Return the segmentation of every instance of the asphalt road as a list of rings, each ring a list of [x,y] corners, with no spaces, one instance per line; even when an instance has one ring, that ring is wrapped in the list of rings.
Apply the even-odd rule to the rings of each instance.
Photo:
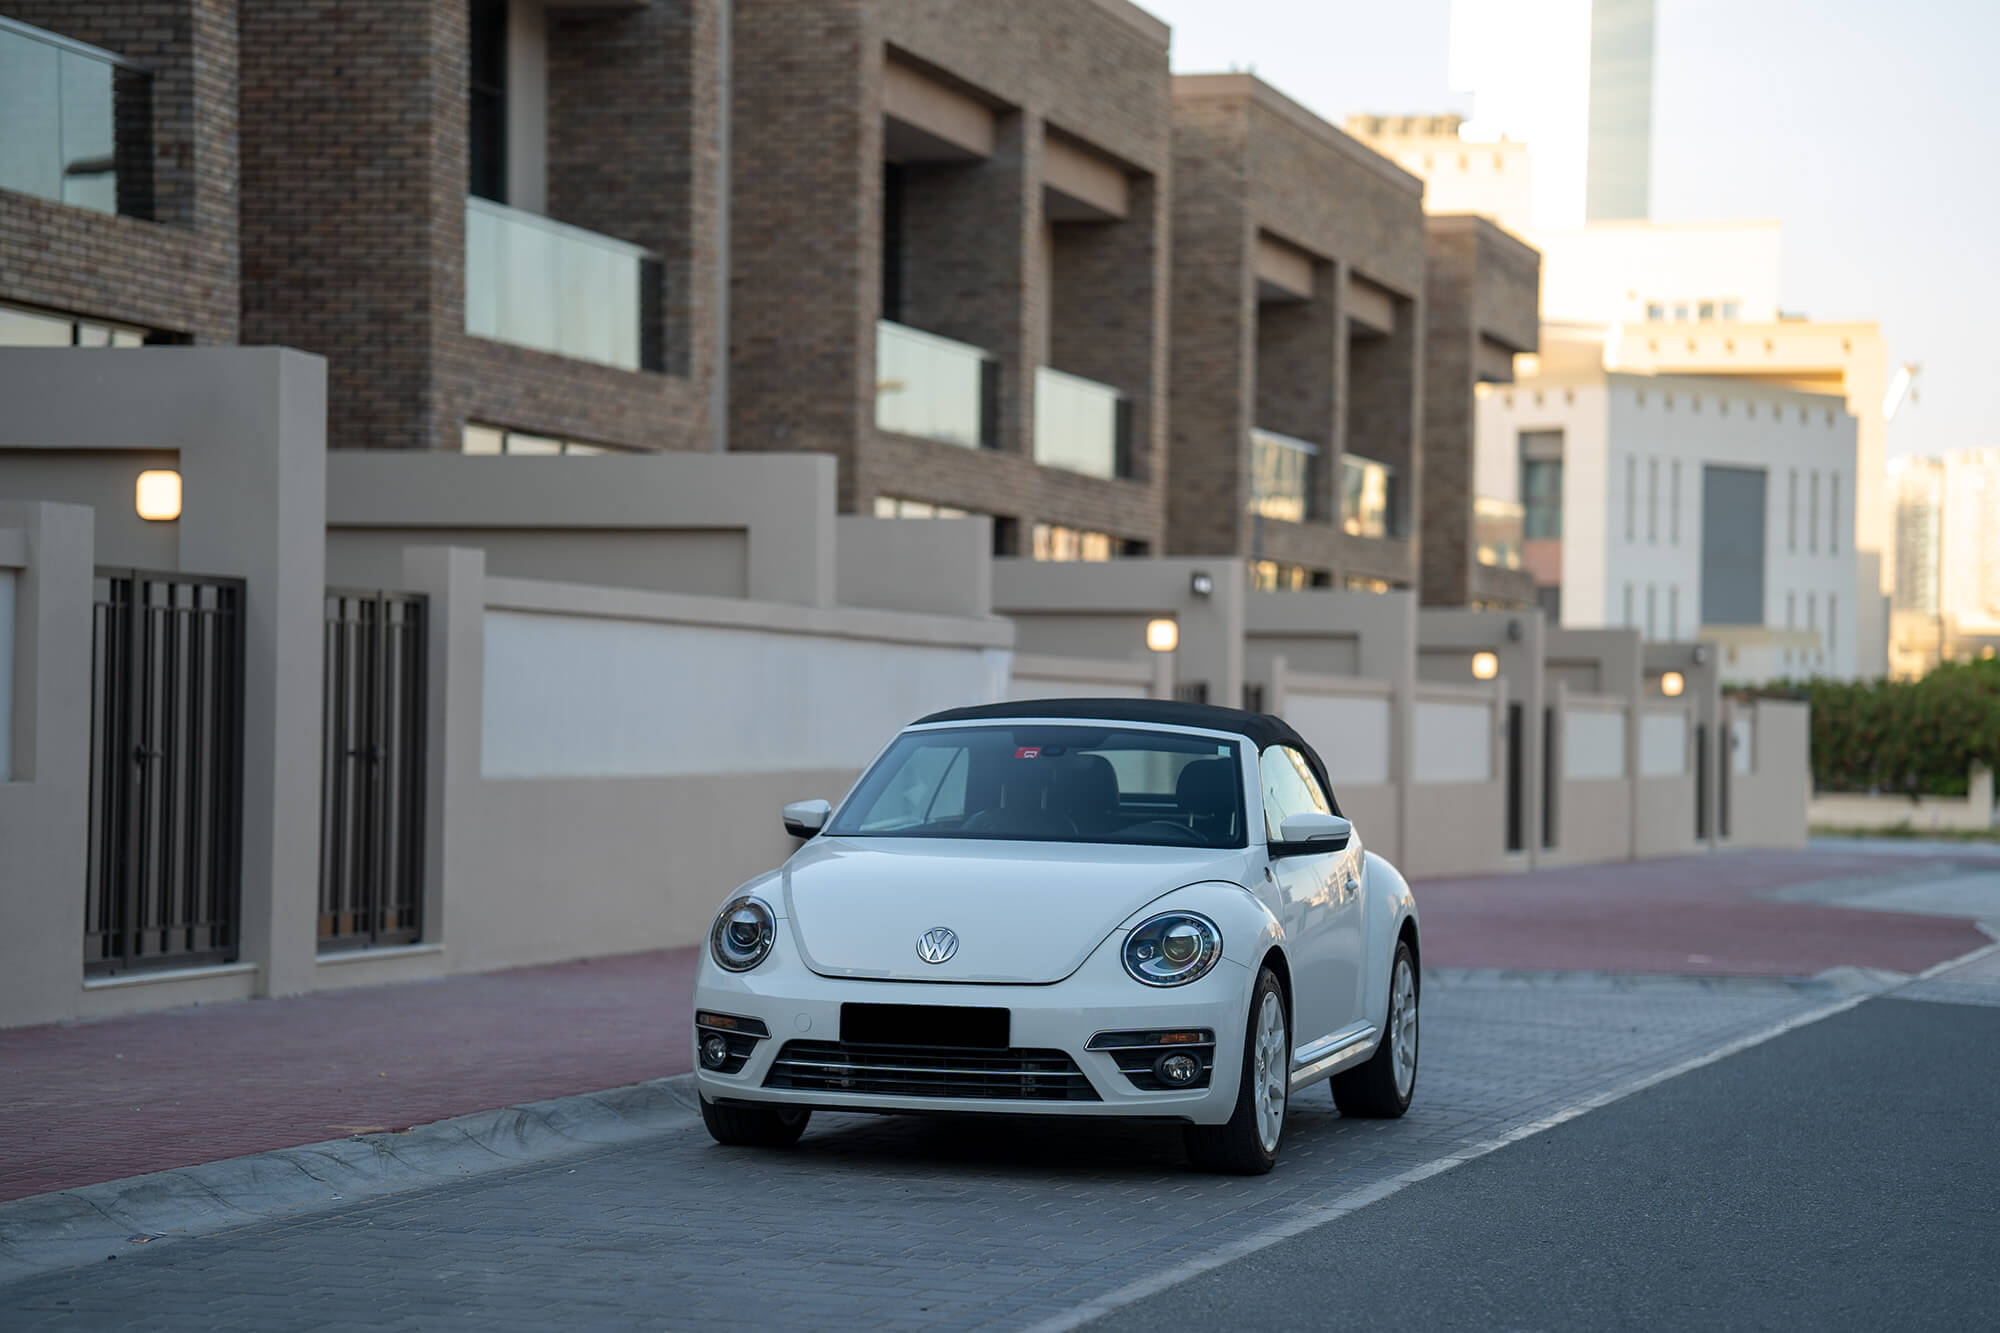
[[[1090,1326],[1095,1329],[1371,1327],[1454,1328],[1964,1328],[2000,1326],[2000,1008],[1881,999],[1758,1045],[1418,1184],[1374,1205],[1128,1305]]]

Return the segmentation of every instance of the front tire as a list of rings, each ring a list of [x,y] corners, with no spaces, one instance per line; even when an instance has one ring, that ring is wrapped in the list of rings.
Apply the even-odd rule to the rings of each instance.
[[[1398,941],[1393,959],[1388,1010],[1383,1035],[1373,1056],[1365,1063],[1330,1079],[1334,1101],[1343,1116],[1366,1118],[1398,1118],[1407,1111],[1413,1098],[1418,1056],[1418,1010],[1419,988],[1414,959],[1406,942]]]
[[[1273,971],[1262,968],[1251,996],[1238,1097],[1231,1119],[1221,1126],[1191,1125],[1184,1129],[1184,1143],[1191,1162],[1200,1170],[1248,1175],[1267,1174],[1274,1166],[1281,1146],[1288,1102],[1291,1038],[1281,988]]]
[[[809,1123],[810,1109],[717,1104],[701,1096],[701,1110],[705,1126],[716,1142],[727,1146],[788,1147],[796,1143]]]

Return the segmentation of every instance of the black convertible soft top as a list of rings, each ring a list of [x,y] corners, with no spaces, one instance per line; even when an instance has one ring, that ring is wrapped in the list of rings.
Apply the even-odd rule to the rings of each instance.
[[[1021,700],[943,710],[918,719],[916,724],[1037,718],[1149,723],[1207,729],[1245,736],[1261,751],[1273,745],[1290,746],[1304,755],[1338,813],[1338,802],[1324,764],[1317,752],[1284,719],[1269,714],[1213,705],[1160,700],[1103,698]]]

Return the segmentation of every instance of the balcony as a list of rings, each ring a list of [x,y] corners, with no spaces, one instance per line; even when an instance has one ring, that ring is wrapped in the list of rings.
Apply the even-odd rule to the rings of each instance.
[[[1310,511],[1310,487],[1315,461],[1320,451],[1318,445],[1273,431],[1253,428],[1250,433],[1250,489],[1248,511],[1263,518],[1296,523],[1305,522]]]
[[[1473,532],[1477,561],[1482,565],[1513,570],[1522,569],[1525,522],[1525,508],[1521,503],[1477,495],[1474,499]]]
[[[998,364],[983,349],[887,320],[878,320],[876,348],[876,424],[878,429],[975,449],[993,446]]]
[[[647,335],[658,319],[647,291],[658,291],[658,260],[643,248],[481,198],[466,200],[466,261],[465,328],[472,335],[629,370],[662,368],[658,340]]]
[[[103,213],[151,217],[150,170],[152,155],[150,77],[111,54],[20,23],[0,18],[0,188]]]
[[[1401,535],[1396,511],[1397,501],[1395,469],[1388,464],[1347,453],[1341,458],[1341,509],[1343,530],[1354,537],[1387,538]]]
[[[1036,463],[1102,478],[1132,477],[1130,402],[1115,388],[1044,366],[1037,369],[1034,448],[1033,456]]]

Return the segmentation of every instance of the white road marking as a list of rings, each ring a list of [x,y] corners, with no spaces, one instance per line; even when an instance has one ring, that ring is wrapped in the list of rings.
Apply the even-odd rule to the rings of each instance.
[[[1203,1256],[1178,1263],[1173,1269],[1134,1281],[1028,1327],[1027,1333],[1063,1333],[1122,1307],[1386,1199],[1405,1188],[1615,1102],[1798,1029],[1852,1009],[1866,1001],[1985,958],[2000,950],[1998,941],[1936,965],[1911,978],[1897,977],[1894,981],[1834,1001],[1723,1044],[1706,1053],[1582,1099],[1543,1118],[1517,1127],[1494,1139],[1467,1147],[1304,1211]]]

